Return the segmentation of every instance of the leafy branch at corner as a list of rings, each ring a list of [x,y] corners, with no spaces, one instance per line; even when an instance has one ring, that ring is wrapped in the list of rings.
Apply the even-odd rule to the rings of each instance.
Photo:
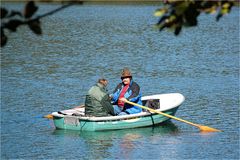
[[[38,6],[35,5],[34,1],[28,1],[30,2],[26,3],[23,13],[13,10],[10,11],[6,9],[1,7],[1,47],[5,46],[7,42],[8,38],[6,34],[5,33],[6,30],[9,30],[11,32],[16,32],[18,27],[22,25],[27,25],[35,34],[40,35],[42,34],[41,24],[40,19],[53,14],[76,3],[72,2],[62,6],[54,10],[42,15],[38,16],[34,16],[38,9]]]
[[[157,10],[156,9],[155,15],[160,17],[158,22],[155,26],[161,31],[167,28],[168,29],[173,30],[175,35],[178,36],[181,31],[183,27],[190,27],[197,26],[198,22],[197,17],[201,14],[199,13],[204,13],[209,14],[216,13],[216,21],[219,21],[222,16],[227,14],[230,13],[232,6],[236,5],[240,5],[238,1],[229,0],[223,1],[218,0],[214,1],[204,0],[187,0],[183,1],[175,0],[165,0],[164,3],[163,7]]]
[[[176,37],[180,33],[183,27],[190,27],[197,26],[198,22],[197,17],[202,13],[210,14],[213,13],[217,13],[216,17],[216,21],[219,21],[222,16],[230,13],[232,6],[239,6],[239,0],[224,0],[226,1],[218,0],[211,0],[213,1],[205,0],[185,0],[181,1],[177,0],[163,0],[163,7],[155,11],[155,15],[160,17],[158,23],[157,21],[156,27],[161,31],[167,28],[168,29],[173,30]],[[25,7],[23,13],[14,10],[10,11],[6,9],[1,7],[1,47],[5,46],[7,42],[8,38],[5,31],[8,30],[11,32],[16,32],[17,28],[22,25],[27,25],[35,34],[40,35],[42,34],[41,24],[40,19],[47,16],[55,13],[63,9],[75,4],[82,4],[82,2],[75,0],[54,10],[42,15],[38,16],[34,16],[38,9],[38,8],[33,1],[28,2]]]

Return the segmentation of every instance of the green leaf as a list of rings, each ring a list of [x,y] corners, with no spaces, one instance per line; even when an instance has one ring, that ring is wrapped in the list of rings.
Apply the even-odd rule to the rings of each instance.
[[[174,33],[176,36],[179,35],[180,31],[181,33],[182,26],[180,25],[176,27]]]
[[[160,8],[162,9],[157,9],[154,14],[154,16],[159,17],[160,17],[169,11],[168,10],[167,8]]]
[[[7,37],[4,33],[3,29],[1,29],[1,47],[4,47],[6,45],[7,41]]]
[[[7,11],[6,9],[1,7],[1,19],[5,18],[8,13],[8,9]]]
[[[18,26],[24,23],[22,21],[17,19],[12,19],[14,20],[10,20],[5,26],[5,27],[14,32],[15,32]]]
[[[26,4],[24,12],[24,16],[25,18],[29,18],[33,16],[34,14],[38,9],[37,5],[36,7],[34,1],[30,1]]]
[[[190,4],[192,3],[188,1],[179,1],[175,7],[176,14],[179,15],[183,14],[184,13],[186,9],[188,9]]]
[[[227,8],[223,8],[222,7],[221,12],[223,15],[229,13],[229,9]]]
[[[224,3],[222,6],[222,8],[229,8],[230,7],[230,3]]]
[[[40,25],[40,21],[38,20],[33,20],[35,21],[30,21],[28,24],[29,27],[35,34],[40,35],[42,34],[42,30]]]

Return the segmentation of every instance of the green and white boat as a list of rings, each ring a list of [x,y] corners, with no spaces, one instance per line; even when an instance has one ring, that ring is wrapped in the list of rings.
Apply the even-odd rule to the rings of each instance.
[[[162,123],[170,119],[163,115],[156,113],[152,113],[148,111],[142,111],[141,113],[128,115],[118,116],[94,117],[89,117],[84,115],[84,111],[85,109],[83,105],[82,107],[72,108],[74,109],[65,110],[58,112],[54,112],[52,113],[54,124],[57,129],[75,130],[82,131],[95,131],[112,130],[132,128],[151,126]],[[143,96],[142,101],[144,106],[150,107],[162,112],[170,115],[174,115],[179,107],[185,99],[183,95],[179,93],[171,93],[167,94],[160,94],[148,96]]]

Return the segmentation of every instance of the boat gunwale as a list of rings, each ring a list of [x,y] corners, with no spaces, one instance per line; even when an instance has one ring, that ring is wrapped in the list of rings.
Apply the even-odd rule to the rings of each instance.
[[[62,114],[58,112],[54,112],[52,113],[53,117],[57,119],[60,118],[76,118],[82,121],[90,121],[94,122],[107,121],[118,121],[130,119],[145,117],[155,115],[159,113],[153,113],[148,111],[144,111],[136,114],[125,115],[117,116],[111,116],[99,117],[80,115],[70,115]],[[178,108],[182,103],[185,99],[183,95],[179,93],[170,93],[166,94],[159,94],[155,95],[147,96],[142,97],[144,101],[145,100],[151,99],[151,97],[158,97],[166,95],[170,95],[172,94],[181,96],[182,99],[179,102],[172,106],[167,108],[162,108],[156,109],[156,111],[165,112],[166,112],[175,108]],[[161,98],[157,98],[155,99],[159,99]],[[69,110],[71,110],[70,108]]]
[[[153,113],[146,111],[144,112],[140,112],[142,113],[128,115],[116,116],[97,117],[93,117],[83,116],[85,115],[81,116],[67,115],[63,115],[56,112],[52,113],[55,119],[56,118],[76,118],[82,121],[97,122],[105,121],[103,122],[110,121],[117,121],[133,119],[138,118],[145,118],[145,117],[157,115],[159,113]],[[177,106],[172,108],[165,111],[162,112],[166,112],[168,111],[179,107],[179,105]],[[157,109],[157,111],[160,111],[160,109]]]

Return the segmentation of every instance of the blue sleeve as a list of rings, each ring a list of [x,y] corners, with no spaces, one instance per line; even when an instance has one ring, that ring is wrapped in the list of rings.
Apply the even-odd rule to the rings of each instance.
[[[141,94],[139,85],[136,83],[134,81],[131,87],[131,94],[128,98],[128,100],[132,102],[136,102],[140,100],[138,99],[141,99]]]
[[[120,94],[122,84],[120,82],[115,89],[113,93],[112,95],[111,93],[113,103],[117,102],[118,99]]]
[[[114,92],[116,93],[111,94],[112,98],[112,101],[115,103],[118,99],[119,95],[118,91]]]

